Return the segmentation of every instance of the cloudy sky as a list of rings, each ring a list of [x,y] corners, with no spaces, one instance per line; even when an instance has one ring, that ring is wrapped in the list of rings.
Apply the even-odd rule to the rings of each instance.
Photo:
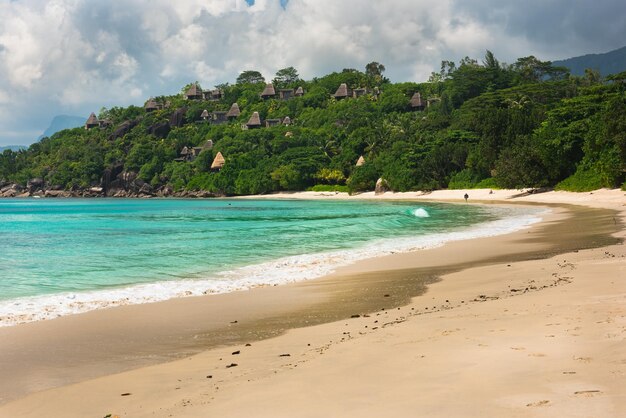
[[[293,65],[306,80],[348,67],[362,70],[367,62],[378,61],[387,67],[385,75],[393,81],[425,81],[432,70],[437,70],[442,59],[457,61],[465,55],[481,59],[486,49],[492,50],[500,61],[513,62],[517,57],[533,55],[545,60],[555,60],[590,53],[606,52],[626,45],[626,2],[621,0],[247,0],[0,0],[0,145],[32,143],[49,124],[53,116],[61,114],[84,116],[103,107],[141,105],[149,96],[176,93],[187,83],[198,79],[204,88],[227,82],[233,83],[240,72],[249,69],[259,70],[270,80],[278,69]]]

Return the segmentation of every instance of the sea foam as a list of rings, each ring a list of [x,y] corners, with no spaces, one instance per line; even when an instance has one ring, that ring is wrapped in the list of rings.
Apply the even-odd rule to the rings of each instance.
[[[9,326],[30,322],[51,319],[67,315],[82,313],[94,310],[126,305],[150,303],[176,298],[224,293],[258,287],[277,285],[313,279],[327,275],[339,268],[364,259],[393,254],[417,251],[441,246],[448,242],[494,236],[518,231],[540,221],[542,216],[547,210],[529,209],[526,213],[480,224],[450,232],[434,233],[420,236],[378,240],[356,248],[285,257],[270,261],[229,270],[204,279],[167,281],[145,284],[139,284],[116,289],[24,297],[0,302],[0,326]],[[413,215],[417,217],[429,217],[428,212],[424,208],[413,209]]]

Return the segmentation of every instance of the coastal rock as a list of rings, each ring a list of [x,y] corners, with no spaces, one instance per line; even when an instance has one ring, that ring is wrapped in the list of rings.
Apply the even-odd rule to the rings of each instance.
[[[50,197],[54,198],[59,197],[69,197],[70,193],[63,190],[46,190],[44,193],[44,197]]]
[[[375,190],[375,195],[378,195],[383,194],[386,192],[391,191],[391,190],[387,182],[387,181],[382,178],[379,178],[376,183]]]
[[[147,129],[147,133],[152,135],[160,139],[167,137],[167,136],[171,130],[171,127],[168,121],[164,121],[164,122],[157,123],[151,126]]]
[[[100,183],[101,187],[105,190],[105,194],[109,195],[111,189],[119,188],[119,182],[120,181],[116,180],[119,175],[123,170],[123,164],[116,164],[112,166],[105,169],[101,178]]]
[[[163,186],[157,190],[156,195],[162,197],[167,197],[172,195],[174,191],[173,190],[170,186]]]
[[[20,198],[24,198],[29,197],[31,196],[29,191],[27,191],[17,195],[16,197]]]
[[[169,123],[171,127],[180,127],[183,125],[184,121],[184,117],[187,110],[186,106],[178,109],[170,116]]]
[[[153,194],[153,189],[150,185],[150,184],[144,182],[141,186],[139,190],[139,193],[146,196],[152,196]]]
[[[23,187],[20,185],[14,183],[7,186],[6,186],[0,190],[0,195],[3,197],[15,197],[23,192]]]
[[[109,135],[108,139],[110,140],[114,140],[122,137],[132,130],[139,122],[139,121],[140,120],[136,119],[132,121],[128,120],[119,125],[111,135]]]
[[[31,192],[37,189],[40,189],[44,187],[44,180],[41,178],[31,178],[27,183],[27,187]]]

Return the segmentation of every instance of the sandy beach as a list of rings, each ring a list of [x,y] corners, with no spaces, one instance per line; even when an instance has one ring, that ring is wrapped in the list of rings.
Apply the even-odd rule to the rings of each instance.
[[[326,278],[276,287],[110,309],[0,329],[0,417],[189,417],[372,417],[377,416],[484,417],[626,417],[626,287],[626,191],[600,190],[589,193],[546,192],[537,194],[502,190],[456,190],[425,193],[362,194],[349,199],[408,199],[463,203],[467,191],[470,204],[545,204],[552,210],[541,223],[512,234],[450,243],[438,248],[365,260],[339,270]],[[267,196],[271,198],[349,198],[343,194],[309,192]]]

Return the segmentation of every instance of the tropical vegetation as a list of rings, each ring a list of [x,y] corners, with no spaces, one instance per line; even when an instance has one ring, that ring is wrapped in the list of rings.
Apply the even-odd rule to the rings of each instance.
[[[201,190],[220,195],[242,195],[301,190],[346,190],[353,192],[372,190],[381,176],[394,191],[427,190],[446,188],[553,188],[579,191],[623,185],[626,178],[626,72],[603,78],[591,70],[581,77],[570,75],[567,70],[531,56],[518,59],[514,64],[500,63],[489,50],[481,62],[466,57],[458,63],[443,61],[439,72],[432,73],[428,81],[393,83],[384,76],[385,66],[373,61],[363,71],[348,69],[303,81],[294,67],[279,70],[271,81],[276,90],[303,87],[304,95],[286,100],[260,98],[266,82],[260,72],[246,69],[233,84],[215,86],[224,92],[220,100],[187,100],[182,93],[154,98],[160,108],[150,112],[140,106],[102,108],[97,118],[111,121],[104,128],[65,130],[38,141],[25,150],[4,150],[0,156],[0,181],[25,184],[36,177],[52,187],[68,190],[93,187],[128,173],[145,183],[147,194],[168,188],[175,192]],[[215,124],[202,117],[203,112],[226,111],[236,102],[242,114],[229,123]],[[241,129],[255,111],[262,120],[290,118],[291,123],[256,129]],[[339,100],[332,96],[343,82],[351,89],[365,88],[368,94]],[[183,149],[202,146],[210,139],[214,146],[203,150],[192,162],[180,158]],[[409,99],[419,91],[425,107],[411,108]],[[219,171],[210,168],[218,151],[226,160]],[[364,164],[355,164],[362,155]]]

